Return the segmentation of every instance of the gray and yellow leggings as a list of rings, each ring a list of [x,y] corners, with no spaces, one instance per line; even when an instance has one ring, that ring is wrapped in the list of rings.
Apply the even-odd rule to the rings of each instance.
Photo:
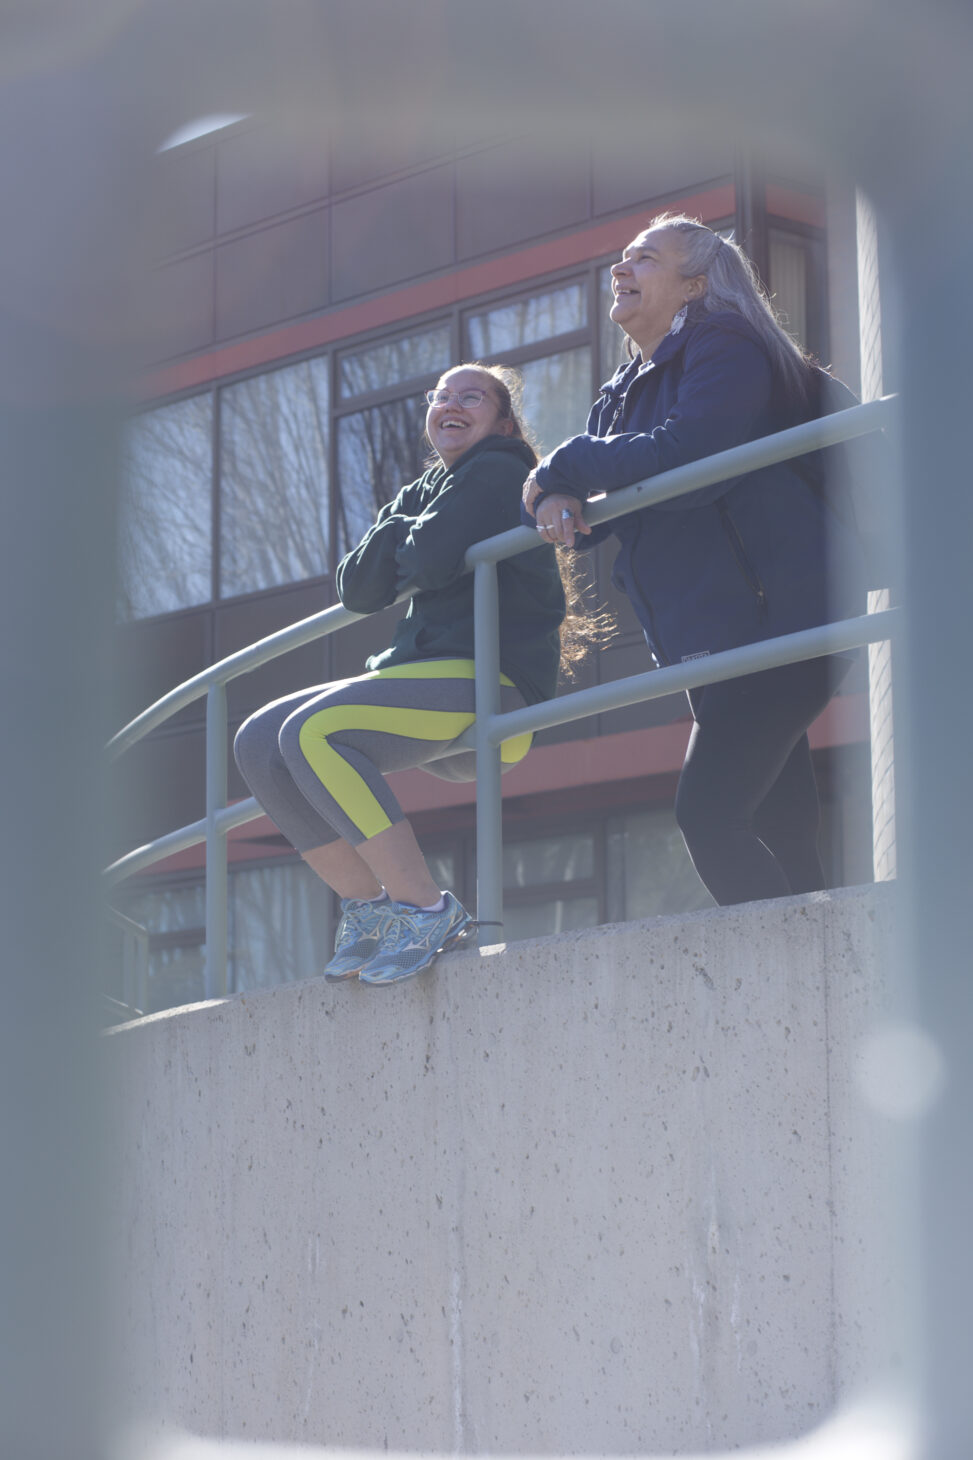
[[[240,727],[233,747],[243,777],[261,806],[294,848],[302,853],[341,838],[355,846],[404,819],[403,811],[382,776],[391,771],[420,767],[445,780],[475,780],[475,755],[471,750],[449,754],[449,748],[475,720],[474,662],[469,659],[423,661],[390,666],[353,679],[299,691],[261,708]],[[525,757],[533,737],[528,733],[505,742],[501,748],[502,769],[508,769]],[[506,676],[501,675],[501,710],[523,707],[525,699]]]

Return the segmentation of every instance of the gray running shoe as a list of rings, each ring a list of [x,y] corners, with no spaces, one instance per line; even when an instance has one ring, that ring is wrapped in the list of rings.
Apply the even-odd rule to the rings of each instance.
[[[445,892],[445,908],[437,912],[429,912],[395,904],[396,917],[382,938],[381,946],[360,972],[361,982],[382,985],[410,978],[430,965],[439,953],[470,939],[475,930],[474,920],[451,892]]]
[[[336,934],[334,956],[322,972],[326,981],[341,981],[356,977],[361,969],[376,953],[387,931],[397,920],[398,904],[387,898],[379,902],[355,899],[341,900],[342,914]]]

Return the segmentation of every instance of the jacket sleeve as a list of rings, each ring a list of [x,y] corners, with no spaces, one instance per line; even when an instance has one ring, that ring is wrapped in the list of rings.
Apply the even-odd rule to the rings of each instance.
[[[527,470],[524,462],[508,452],[487,450],[454,473],[447,475],[438,494],[411,524],[396,551],[399,590],[410,586],[422,592],[443,587],[461,575],[466,550],[475,543],[520,525],[521,494]]]
[[[537,468],[536,476],[545,493],[567,492],[584,500],[595,492],[610,492],[743,443],[763,433],[757,425],[766,419],[774,385],[768,356],[755,341],[715,326],[701,325],[686,346],[684,369],[672,410],[666,420],[649,432],[628,432],[602,437],[586,434],[573,437],[551,452]],[[702,506],[721,498],[739,478],[733,478],[657,505],[654,510],[680,511]]]
[[[561,551],[585,552],[593,548],[609,537],[614,530],[614,522],[608,522],[592,525],[590,533],[577,535],[572,549],[565,548]],[[535,516],[521,501],[520,510],[520,524],[535,530],[537,526]],[[535,500],[535,507],[548,496],[562,491],[559,487],[549,491],[542,491]]]
[[[342,559],[336,571],[336,587],[341,604],[353,611],[364,614],[372,613],[391,605],[400,590],[396,585],[396,549],[406,536],[420,506],[417,482],[402,489],[395,499],[382,508],[376,521],[357,546]]]

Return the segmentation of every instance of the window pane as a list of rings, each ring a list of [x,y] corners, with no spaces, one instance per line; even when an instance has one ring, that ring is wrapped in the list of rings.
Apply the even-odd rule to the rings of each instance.
[[[450,326],[442,325],[431,330],[341,355],[339,362],[339,391],[342,399],[391,386],[400,381],[443,371],[450,365]]]
[[[607,826],[606,862],[606,914],[609,922],[623,921],[670,913],[686,912],[712,905],[712,899],[697,876],[671,810],[638,813],[609,819]]]
[[[626,336],[619,326],[610,318],[609,312],[614,299],[611,283],[611,265],[603,267],[599,275],[599,373],[600,381],[607,381],[613,376],[619,364],[626,359],[625,348]]]
[[[584,327],[587,322],[586,288],[579,282],[519,300],[490,311],[470,316],[468,323],[471,355],[475,358],[491,361],[504,352]]]
[[[503,883],[506,888],[525,887],[569,881],[589,879],[594,876],[594,844],[592,835],[583,833],[555,836],[506,845],[503,849]]]
[[[524,412],[528,435],[541,456],[568,438],[584,430],[590,403],[590,351],[587,346],[526,363],[521,369],[524,383]]]
[[[268,373],[223,389],[221,401],[221,596],[225,597],[325,574],[329,566],[328,415],[328,361],[320,358]]]
[[[114,894],[125,914],[148,930],[150,937],[180,932],[197,933],[199,937],[174,946],[153,947],[150,941],[147,1013],[202,1000],[205,996],[204,951],[204,888],[201,881],[193,884]]]
[[[123,445],[123,479],[119,517],[119,614],[126,618],[144,617],[210,601],[211,593],[212,396],[208,393],[142,415],[129,423]]]
[[[807,341],[807,251],[804,241],[771,229],[769,243],[769,265],[773,302],[789,334],[803,347]]]
[[[338,422],[338,551],[341,556],[355,546],[374,521],[380,508],[393,498],[403,485],[415,480],[423,472],[422,457],[428,449],[423,440],[425,404],[421,396],[390,403],[341,418]]]
[[[230,943],[228,978],[229,992],[239,992],[318,976],[334,950],[330,914],[330,895],[319,879],[303,864],[287,862],[272,866],[234,871],[229,878]]]
[[[504,914],[504,940],[511,942],[553,934],[596,925],[598,920],[598,905],[595,896],[577,898],[550,900],[526,906],[506,908]]]
[[[173,887],[156,887],[144,890],[133,888],[127,895],[123,895],[123,910],[125,914],[147,928],[150,934],[175,932],[205,927],[205,901],[202,880]]]

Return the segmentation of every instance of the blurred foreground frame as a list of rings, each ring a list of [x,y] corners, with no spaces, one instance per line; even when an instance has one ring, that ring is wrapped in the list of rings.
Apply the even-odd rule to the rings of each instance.
[[[970,1384],[971,1180],[969,1159],[973,769],[964,734],[973,717],[968,639],[973,499],[968,487],[969,341],[973,336],[970,9],[947,1],[827,0],[823,3],[572,0],[316,3],[65,1],[16,6],[0,20],[0,170],[6,209],[0,278],[0,412],[5,480],[4,635],[8,659],[2,745],[8,783],[2,896],[6,942],[0,1152],[8,1192],[0,1220],[3,1273],[0,1451],[9,1456],[95,1460],[117,1444],[110,1375],[123,1332],[114,1315],[125,1255],[103,1250],[102,1100],[94,1035],[98,972],[97,881],[107,813],[99,747],[113,727],[110,665],[104,660],[111,612],[115,456],[128,379],[143,355],[138,300],[145,255],[143,190],[149,157],[182,124],[210,113],[277,115],[296,130],[357,127],[364,141],[405,125],[455,139],[542,129],[569,150],[597,119],[603,156],[615,165],[650,148],[666,154],[715,127],[775,155],[838,171],[868,194],[887,240],[897,294],[885,316],[885,343],[901,398],[906,623],[896,662],[896,721],[899,959],[893,978],[900,1017],[917,1023],[937,1045],[947,1074],[940,1100],[902,1136],[893,1222],[900,1232],[902,1300],[908,1318],[899,1391],[919,1421],[909,1454],[959,1459],[973,1452],[973,1388]],[[902,1434],[886,1429],[875,1455],[904,1455]],[[823,1431],[792,1453],[840,1453]]]

